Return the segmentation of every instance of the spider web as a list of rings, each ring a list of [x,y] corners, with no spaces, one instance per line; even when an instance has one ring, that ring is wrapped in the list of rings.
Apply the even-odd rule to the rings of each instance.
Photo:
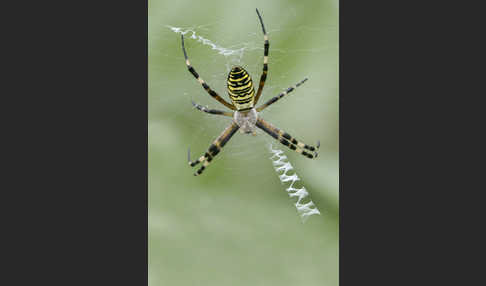
[[[308,200],[309,194],[305,187],[296,188],[296,186],[301,179],[295,171],[291,174],[294,169],[284,152],[266,140],[267,151],[271,154],[268,158],[271,160],[278,178],[284,186],[288,184],[286,191],[291,198],[297,198],[295,206],[303,223],[312,215],[321,214],[312,200]],[[205,28],[204,26],[183,28],[166,25],[166,27],[175,33],[184,35],[186,43],[189,39],[194,40],[191,44],[199,43],[208,47],[215,53],[223,57],[225,61],[226,70],[226,74],[219,74],[220,78],[224,78],[233,65],[242,65],[243,56],[248,52],[259,50],[263,51],[262,43],[246,42],[228,47],[224,47],[199,34],[196,30]],[[234,148],[240,151],[233,151],[231,156],[248,158],[248,148]],[[309,49],[307,50],[298,50],[301,52],[319,52],[319,49]],[[283,54],[287,52],[282,50],[272,49],[272,53],[278,53]],[[253,69],[261,69],[261,62],[250,67]],[[279,62],[279,57],[272,56],[273,62]],[[260,156],[261,152],[252,152],[256,156]],[[274,87],[266,85],[266,89],[275,89]],[[305,28],[311,31],[313,29]],[[198,66],[195,70],[199,70]]]
[[[338,113],[337,8],[328,0],[309,3],[258,2],[248,1],[218,1],[199,3],[188,1],[149,1],[148,69],[149,179],[149,285],[193,285],[197,284],[226,285],[264,284],[273,285],[301,284],[312,285],[338,285],[333,264],[337,266],[338,172]],[[184,34],[185,46],[191,64],[208,85],[227,101],[226,79],[232,66],[239,65],[246,69],[257,87],[262,70],[264,45],[262,31],[254,7],[261,12],[270,41],[268,76],[259,105],[305,78],[310,80],[260,113],[263,118],[300,141],[313,145],[320,139],[321,145],[318,159],[310,160],[282,145],[260,129],[256,128],[257,136],[236,133],[200,177],[191,176],[198,169],[187,166],[187,147],[191,148],[191,158],[195,159],[205,153],[211,143],[231,122],[232,118],[204,113],[193,108],[191,101],[210,108],[228,110],[208,94],[187,70],[181,46],[181,34]],[[276,264],[282,272],[268,279],[262,266]],[[277,251],[284,256],[262,255],[266,251]],[[235,257],[243,258],[236,268],[231,262]],[[210,263],[200,259],[209,256],[219,258]],[[190,275],[180,275],[180,267],[184,267]],[[294,242],[304,240],[306,245],[296,246]],[[256,254],[257,260],[242,261]],[[323,270],[317,265],[332,265]]]
[[[321,214],[311,199],[306,203],[303,202],[308,198],[309,194],[307,190],[303,186],[299,188],[295,186],[300,179],[296,172],[292,174],[288,173],[294,169],[287,157],[281,149],[274,148],[272,144],[268,144],[268,148],[272,155],[270,158],[273,162],[274,168],[278,175],[280,181],[284,184],[288,182],[290,183],[286,190],[290,197],[296,197],[297,199],[295,206],[303,222],[307,220],[310,215]]]

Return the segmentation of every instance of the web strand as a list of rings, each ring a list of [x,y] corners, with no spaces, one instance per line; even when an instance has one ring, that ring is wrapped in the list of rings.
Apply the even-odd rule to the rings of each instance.
[[[304,187],[298,188],[294,187],[295,182],[300,181],[300,179],[296,173],[290,174],[288,173],[294,169],[287,157],[282,150],[276,149],[273,148],[272,144],[268,144],[268,148],[272,155],[270,158],[272,161],[275,170],[282,184],[290,183],[286,190],[290,198],[296,197],[297,201],[295,205],[302,221],[305,222],[310,216],[315,214],[320,215],[319,211],[311,199],[306,203],[303,202],[309,195],[308,191]]]

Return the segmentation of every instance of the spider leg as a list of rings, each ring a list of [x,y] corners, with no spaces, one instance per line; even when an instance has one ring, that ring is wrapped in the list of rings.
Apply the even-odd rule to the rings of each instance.
[[[261,118],[258,118],[256,124],[257,128],[258,127],[277,140],[284,145],[297,152],[311,159],[316,158],[318,155],[317,151],[320,146],[320,141],[317,142],[317,147],[310,146],[297,140],[291,136],[287,133],[275,127],[271,124],[265,121]],[[315,154],[310,154],[302,149],[305,149],[313,152]]]
[[[218,154],[225,145],[236,132],[240,127],[234,122],[232,122],[231,125],[226,128],[222,133],[210,146],[205,154],[196,160],[191,162],[190,157],[190,150],[188,150],[188,162],[191,167],[193,167],[202,162],[203,164],[194,174],[194,176],[199,176],[210,163],[214,157]]]
[[[268,36],[265,29],[262,18],[257,8],[256,10],[257,14],[262,27],[262,29],[264,36],[264,50],[263,65],[263,69],[262,74],[260,78],[260,82],[259,85],[254,101],[255,105],[257,103],[261,94],[267,77],[268,67],[268,61],[269,43]]]
[[[199,75],[191,65],[187,56],[187,55],[184,44],[184,37],[181,33],[182,47],[187,67],[189,71],[199,82],[206,91],[215,99],[227,107],[233,110],[237,109],[231,104],[226,101],[222,98],[213,90],[209,87],[206,83]]]
[[[231,112],[227,112],[219,110],[213,109],[209,109],[208,107],[202,106],[198,104],[193,101],[192,102],[193,106],[197,109],[204,112],[211,114],[220,115],[226,116],[233,117],[233,113]]]
[[[272,98],[265,103],[260,106],[255,109],[259,112],[267,107],[272,104],[279,100],[279,99],[283,97],[294,90],[306,81],[307,81],[307,78],[305,78],[305,79],[301,81],[294,86],[289,87],[287,90]]]

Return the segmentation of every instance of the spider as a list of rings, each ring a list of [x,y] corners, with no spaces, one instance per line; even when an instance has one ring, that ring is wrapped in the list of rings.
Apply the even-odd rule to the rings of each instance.
[[[255,95],[252,79],[246,70],[240,66],[234,66],[228,74],[227,83],[227,88],[232,104],[223,99],[213,90],[208,85],[199,75],[191,65],[186,52],[184,44],[184,36],[181,34],[182,48],[188,70],[199,82],[206,91],[215,99],[235,112],[230,112],[213,109],[210,109],[193,102],[192,103],[195,108],[206,113],[231,117],[233,118],[232,122],[222,133],[209,147],[206,153],[196,160],[191,162],[190,153],[190,149],[188,149],[188,164],[193,167],[200,163],[204,163],[194,174],[195,176],[200,175],[236,132],[240,129],[241,133],[256,135],[255,130],[255,126],[261,129],[287,147],[311,159],[316,158],[320,143],[318,140],[316,147],[305,144],[297,140],[287,133],[277,128],[262,118],[258,113],[277,101],[305,82],[306,78],[258,107],[254,107],[257,103],[261,95],[267,77],[268,69],[268,60],[269,42],[262,18],[257,8],[256,10],[261,25],[264,37],[264,47],[263,68],[258,89]],[[306,150],[313,152],[313,154],[307,153]]]

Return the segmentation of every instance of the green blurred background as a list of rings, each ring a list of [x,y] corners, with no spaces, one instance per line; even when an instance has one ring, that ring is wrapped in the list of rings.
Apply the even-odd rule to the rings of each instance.
[[[149,285],[338,285],[338,179],[338,1],[185,1],[149,0],[149,60],[148,64],[149,82]],[[241,56],[225,56],[193,39],[186,38],[186,47],[191,63],[212,88],[229,101],[225,88],[227,73],[233,64],[239,64],[246,68],[258,86],[263,57],[263,37],[255,10],[260,9],[270,39],[269,74],[260,103],[265,101],[306,77],[308,81],[292,93],[262,112],[264,119],[310,145],[321,140],[320,156],[314,161],[288,150],[260,130],[257,137],[237,133],[200,177],[193,177],[194,170],[187,165],[187,147],[191,147],[192,158],[199,157],[230,122],[230,118],[206,114],[192,108],[191,100],[203,105],[224,110],[224,106],[211,98],[187,70],[181,49],[180,36],[166,26],[192,28],[197,34],[225,48],[236,49],[245,48]],[[302,222],[294,206],[295,198],[289,198],[272,165],[267,147],[269,143],[285,152],[322,215],[312,215],[306,223]]]

